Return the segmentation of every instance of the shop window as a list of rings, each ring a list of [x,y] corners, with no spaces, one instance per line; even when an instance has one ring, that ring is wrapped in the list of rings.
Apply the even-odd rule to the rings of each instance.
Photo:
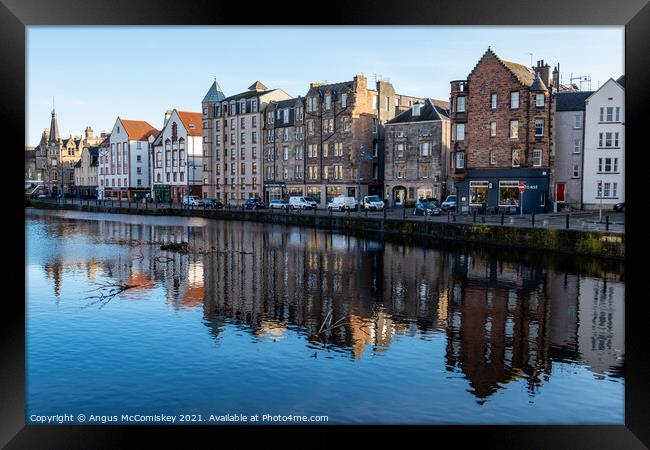
[[[480,205],[487,204],[489,183],[486,181],[470,181],[469,192],[469,204],[475,206]]]

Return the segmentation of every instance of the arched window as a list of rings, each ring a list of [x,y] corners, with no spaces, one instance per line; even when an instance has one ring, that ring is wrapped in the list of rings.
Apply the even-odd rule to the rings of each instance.
[[[161,175],[159,172],[157,175],[157,182],[161,182]]]
[[[184,150],[185,148],[185,142],[184,138],[181,137],[179,141],[179,146],[180,150]]]

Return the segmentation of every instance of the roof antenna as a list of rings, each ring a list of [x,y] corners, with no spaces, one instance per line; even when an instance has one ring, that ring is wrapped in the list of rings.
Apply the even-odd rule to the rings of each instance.
[[[533,67],[533,53],[529,52],[528,53],[530,56],[530,67]]]

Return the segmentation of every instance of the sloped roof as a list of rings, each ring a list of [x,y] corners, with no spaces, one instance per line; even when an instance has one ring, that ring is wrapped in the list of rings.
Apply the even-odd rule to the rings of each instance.
[[[476,69],[481,63],[485,57],[490,56],[495,58],[518,80],[521,84],[529,87],[533,84],[534,78],[534,71],[530,68],[521,64],[501,59],[489,46],[486,51],[469,75],[468,78],[474,73]]]
[[[586,106],[585,101],[594,91],[577,91],[575,92],[558,92],[556,95],[556,111],[581,111],[585,110]]]
[[[433,103],[432,99],[425,99],[424,105],[421,105],[419,116],[413,116],[413,107],[409,108],[398,115],[394,118],[387,122],[387,124],[418,122],[440,120],[444,118],[448,118],[448,114],[447,110],[438,106]]]
[[[157,136],[157,130],[146,121],[120,119],[121,122],[126,132],[131,140],[144,141],[151,135]]]
[[[263,84],[259,81],[255,81],[248,89],[250,90],[261,91],[265,91],[269,89]]]
[[[204,98],[202,102],[217,102],[223,100],[225,96],[219,84],[215,80],[209,89]]]
[[[192,112],[180,111],[176,110],[176,111],[187,131],[188,135],[195,136],[202,136],[202,114],[199,112]]]
[[[251,90],[244,92],[225,98],[224,101],[228,101],[245,99],[259,96],[263,94],[269,93],[274,91],[278,89],[271,89],[273,90],[261,91],[253,91]]]
[[[625,75],[622,75],[615,81],[623,87],[625,88]]]
[[[548,90],[546,86],[539,76],[539,74],[536,74],[535,78],[530,88],[531,91],[540,91],[547,92]]]

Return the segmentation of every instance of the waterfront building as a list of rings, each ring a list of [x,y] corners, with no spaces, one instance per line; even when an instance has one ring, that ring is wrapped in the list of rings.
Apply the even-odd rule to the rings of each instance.
[[[495,211],[514,208],[519,212],[522,201],[524,213],[538,213],[547,211],[550,159],[550,153],[553,89],[557,82],[551,79],[550,66],[539,60],[536,67],[530,68],[524,65],[500,59],[489,47],[465,80],[451,81],[451,120],[452,124],[450,170],[450,183],[454,184],[461,212],[469,212],[471,208],[487,208]],[[525,194],[521,194],[518,187],[521,182],[526,185]],[[557,68],[552,75],[557,80]]]
[[[304,195],[312,197],[322,206],[333,198],[341,195],[354,197],[368,195],[383,195],[383,158],[384,138],[383,125],[397,114],[421,99],[414,97],[397,94],[391,83],[381,80],[375,82],[373,87],[369,86],[366,77],[357,74],[352,80],[333,84],[311,83],[305,98],[305,125],[306,131],[304,169]]]
[[[204,159],[202,148],[203,133],[202,126],[202,116],[200,112],[188,112],[175,110],[165,112],[164,125],[160,133],[153,142],[153,151],[151,164],[153,168],[152,175],[152,194],[157,201],[181,203],[184,195],[192,195],[203,198]]]
[[[25,180],[42,180],[42,172],[36,170],[36,151],[35,147],[29,146],[25,146]]]
[[[571,92],[558,92],[556,96],[554,118],[553,161],[550,169],[551,189],[552,199],[555,203],[555,210],[567,208],[571,210],[578,210],[582,208],[582,179],[584,150],[585,112],[585,100],[594,92],[590,91],[575,91]]]
[[[603,209],[611,209],[613,205],[625,201],[624,180],[625,118],[625,79],[622,75],[618,80],[610,79],[586,99],[584,151],[582,199],[584,209],[599,209],[602,204]]]
[[[384,191],[392,205],[402,205],[406,202],[413,202],[421,198],[435,198],[443,201],[446,194],[447,162],[450,140],[450,122],[447,102],[426,99],[423,103],[417,102],[409,109],[399,114],[385,124],[384,175]]]
[[[304,99],[298,98],[278,101],[272,101],[266,106],[263,136],[264,148],[264,199],[267,203],[275,199],[286,199],[291,196],[304,196],[305,175],[305,128]]]
[[[100,199],[109,199],[135,201],[150,195],[149,170],[149,164],[150,146],[158,135],[159,131],[145,121],[122,119],[118,116],[109,137],[108,146],[100,147],[99,158],[99,178],[98,195]]]
[[[266,105],[272,101],[286,100],[292,98],[281,89],[270,89],[257,80],[245,91],[226,98],[216,80],[203,100],[203,154],[206,160],[204,170],[204,190],[207,198],[215,198],[226,204],[242,205],[247,198],[262,198],[263,184],[263,139],[261,135],[264,129],[263,116]]]
[[[98,164],[99,146],[89,146],[82,149],[80,158],[74,166],[75,194],[82,198],[95,198],[97,194],[98,178]]]

